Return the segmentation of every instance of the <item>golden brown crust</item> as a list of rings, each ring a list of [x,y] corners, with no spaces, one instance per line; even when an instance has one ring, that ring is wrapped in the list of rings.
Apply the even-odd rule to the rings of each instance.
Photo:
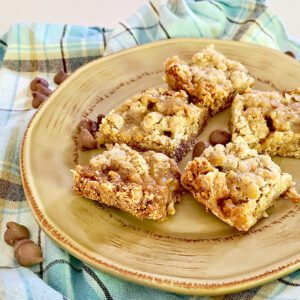
[[[196,158],[188,164],[181,178],[182,185],[192,193],[198,202],[202,203],[218,217],[230,225],[235,227],[241,231],[248,231],[259,219],[265,215],[266,209],[270,207],[279,196],[287,192],[287,197],[296,199],[299,195],[292,190],[293,187],[292,176],[286,173],[282,173],[278,165],[273,162],[269,156],[257,154],[257,151],[248,147],[246,142],[241,138],[237,138],[234,143],[230,143],[225,146],[219,144],[213,147],[206,148],[201,157]]]
[[[123,145],[116,144],[107,151],[91,159],[89,166],[86,167],[78,166],[73,171],[73,189],[79,194],[93,200],[112,206],[128,212],[141,219],[147,218],[157,220],[165,220],[167,216],[175,213],[174,204],[180,201],[181,197],[182,188],[180,184],[180,172],[176,163],[164,154],[151,151],[140,153],[123,144]]]
[[[232,108],[231,127],[234,139],[239,136],[242,136],[250,146],[256,149],[261,153],[267,153],[271,155],[277,155],[300,158],[300,90],[296,89],[282,94],[276,92],[254,91],[236,96],[233,102]]]
[[[215,50],[212,44],[194,55],[192,59],[191,63],[187,63],[176,56],[168,59],[165,63],[165,77],[166,81],[171,88],[177,90],[182,90],[186,91],[194,103],[201,107],[205,107],[209,109],[211,115],[213,115],[229,106],[232,102],[234,94],[246,92],[254,84],[254,80],[249,74],[245,67],[240,63],[229,59]]]

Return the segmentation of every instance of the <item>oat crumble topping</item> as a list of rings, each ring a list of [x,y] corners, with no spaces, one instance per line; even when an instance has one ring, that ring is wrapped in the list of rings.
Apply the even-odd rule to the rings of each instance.
[[[241,63],[227,58],[222,54],[214,49],[214,45],[210,45],[192,56],[190,63],[185,62],[177,56],[168,59],[165,63],[165,79],[171,89],[178,90],[184,90],[191,97],[191,101],[201,107],[205,107],[209,109],[211,115],[213,115],[229,106],[231,103],[234,95],[238,93],[242,93],[248,90],[254,84],[254,80],[249,74],[247,70]]]
[[[218,217],[225,222],[241,231],[248,231],[258,220],[264,216],[267,209],[273,205],[274,201],[282,195],[296,202],[300,200],[300,195],[295,191],[292,176],[287,173],[282,173],[280,167],[274,163],[268,155],[259,155],[256,150],[250,149],[245,141],[239,136],[234,143],[230,143],[225,146],[219,144],[213,147],[211,146],[204,150],[203,155],[188,163],[183,174],[181,179],[182,185],[192,193],[196,200],[203,204]]]
[[[233,102],[232,109],[231,126],[234,139],[241,135],[251,147],[256,149],[260,152],[272,155],[277,155],[300,158],[300,89],[296,89],[285,93],[260,91],[254,90],[248,93],[236,96]]]
[[[161,152],[178,161],[191,149],[196,138],[206,123],[208,116],[207,109],[198,107],[193,104],[188,102],[188,95],[183,91],[178,92],[160,88],[156,89],[150,89],[143,92],[126,101],[117,108],[113,110],[102,120],[97,137],[97,141],[100,146],[106,143],[124,143],[139,150],[151,150]]]
[[[73,172],[73,189],[80,195],[107,205],[115,207],[128,212],[140,219],[165,220],[168,215],[172,215],[176,212],[174,205],[181,200],[181,196],[182,188],[180,182],[180,172],[176,163],[164,154],[151,151],[141,153],[134,150],[124,144],[115,144],[114,146],[110,145],[108,150],[92,158],[88,166],[82,166],[78,165]]]

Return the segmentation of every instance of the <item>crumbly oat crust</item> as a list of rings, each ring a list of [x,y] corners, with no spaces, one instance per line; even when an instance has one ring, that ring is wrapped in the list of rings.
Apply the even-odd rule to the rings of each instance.
[[[259,91],[254,90],[248,93],[236,96],[233,102],[232,108],[231,127],[234,139],[241,135],[251,147],[256,149],[261,153],[267,153],[271,155],[277,155],[300,158],[300,88],[291,91],[282,93]]]
[[[180,172],[176,163],[164,154],[151,151],[140,153],[123,144],[116,144],[113,146],[109,145],[109,150],[92,158],[88,166],[84,167],[78,165],[73,171],[73,189],[80,195],[107,205],[115,207],[130,213],[140,219],[165,220],[168,215],[173,215],[175,212],[174,204],[180,201],[182,189],[180,182]]]
[[[188,95],[183,91],[177,92],[161,88],[156,89],[150,89],[143,92],[126,101],[117,108],[113,110],[102,120],[97,137],[97,141],[100,146],[105,143],[125,143],[128,145],[140,150],[151,150],[161,152],[178,161],[191,149],[196,138],[206,123],[208,118],[208,113],[207,109],[198,107],[188,102]]]
[[[268,155],[259,155],[256,150],[249,148],[243,138],[239,137],[234,143],[230,143],[225,146],[219,144],[213,147],[211,146],[206,149],[201,156],[188,163],[181,178],[182,185],[192,193],[198,202],[203,204],[222,220],[241,231],[247,231],[261,218],[266,215],[266,209],[270,207],[278,197],[282,195],[296,202],[300,201],[300,196],[295,190],[293,186],[292,176],[287,173],[282,173],[280,167],[274,163]]]
[[[254,84],[254,80],[249,74],[245,67],[241,63],[227,58],[222,54],[214,50],[214,45],[210,45],[194,55],[193,56],[190,63],[180,60],[178,56],[170,57],[165,63],[165,77],[166,81],[171,88],[175,90],[183,90],[187,92],[193,102],[199,106],[207,107],[212,115],[213,115],[229,106],[231,103],[235,94],[245,92]]]

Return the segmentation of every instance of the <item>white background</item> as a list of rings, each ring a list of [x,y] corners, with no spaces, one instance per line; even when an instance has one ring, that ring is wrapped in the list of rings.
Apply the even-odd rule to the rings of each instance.
[[[137,10],[142,4],[146,2],[145,0],[1,0],[0,35],[7,31],[10,25],[19,22],[45,22],[64,23],[93,26],[113,27],[117,22],[127,18]],[[266,2],[269,7],[280,16],[286,27],[289,34],[300,41],[300,18],[298,17],[300,12],[300,0],[267,0]]]

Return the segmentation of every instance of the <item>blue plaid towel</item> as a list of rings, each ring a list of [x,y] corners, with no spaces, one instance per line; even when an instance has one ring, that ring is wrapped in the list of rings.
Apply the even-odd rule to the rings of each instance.
[[[68,72],[72,72],[82,65],[90,61],[116,51],[157,40],[179,37],[198,37],[239,40],[262,45],[284,51],[291,51],[298,59],[300,55],[300,46],[289,39],[280,20],[267,8],[262,0],[198,0],[154,0],[147,3],[126,21],[120,23],[113,29],[98,27],[87,27],[68,25],[40,24],[15,24],[0,40],[0,198],[1,240],[8,221],[15,221],[26,225],[31,231],[33,240],[41,246],[45,258],[44,262],[29,269],[18,267],[13,255],[13,249],[1,241],[0,246],[0,299],[32,299],[36,300],[47,299],[179,299],[209,299],[205,297],[192,297],[173,294],[129,283],[94,269],[71,256],[61,249],[42,232],[35,221],[26,202],[21,183],[19,168],[19,147],[26,126],[35,111],[31,106],[31,94],[28,88],[30,81],[37,76],[45,77],[50,83],[50,87],[54,89],[53,76],[61,67]],[[220,299],[300,299],[300,271],[262,287],[233,295],[217,298]]]

